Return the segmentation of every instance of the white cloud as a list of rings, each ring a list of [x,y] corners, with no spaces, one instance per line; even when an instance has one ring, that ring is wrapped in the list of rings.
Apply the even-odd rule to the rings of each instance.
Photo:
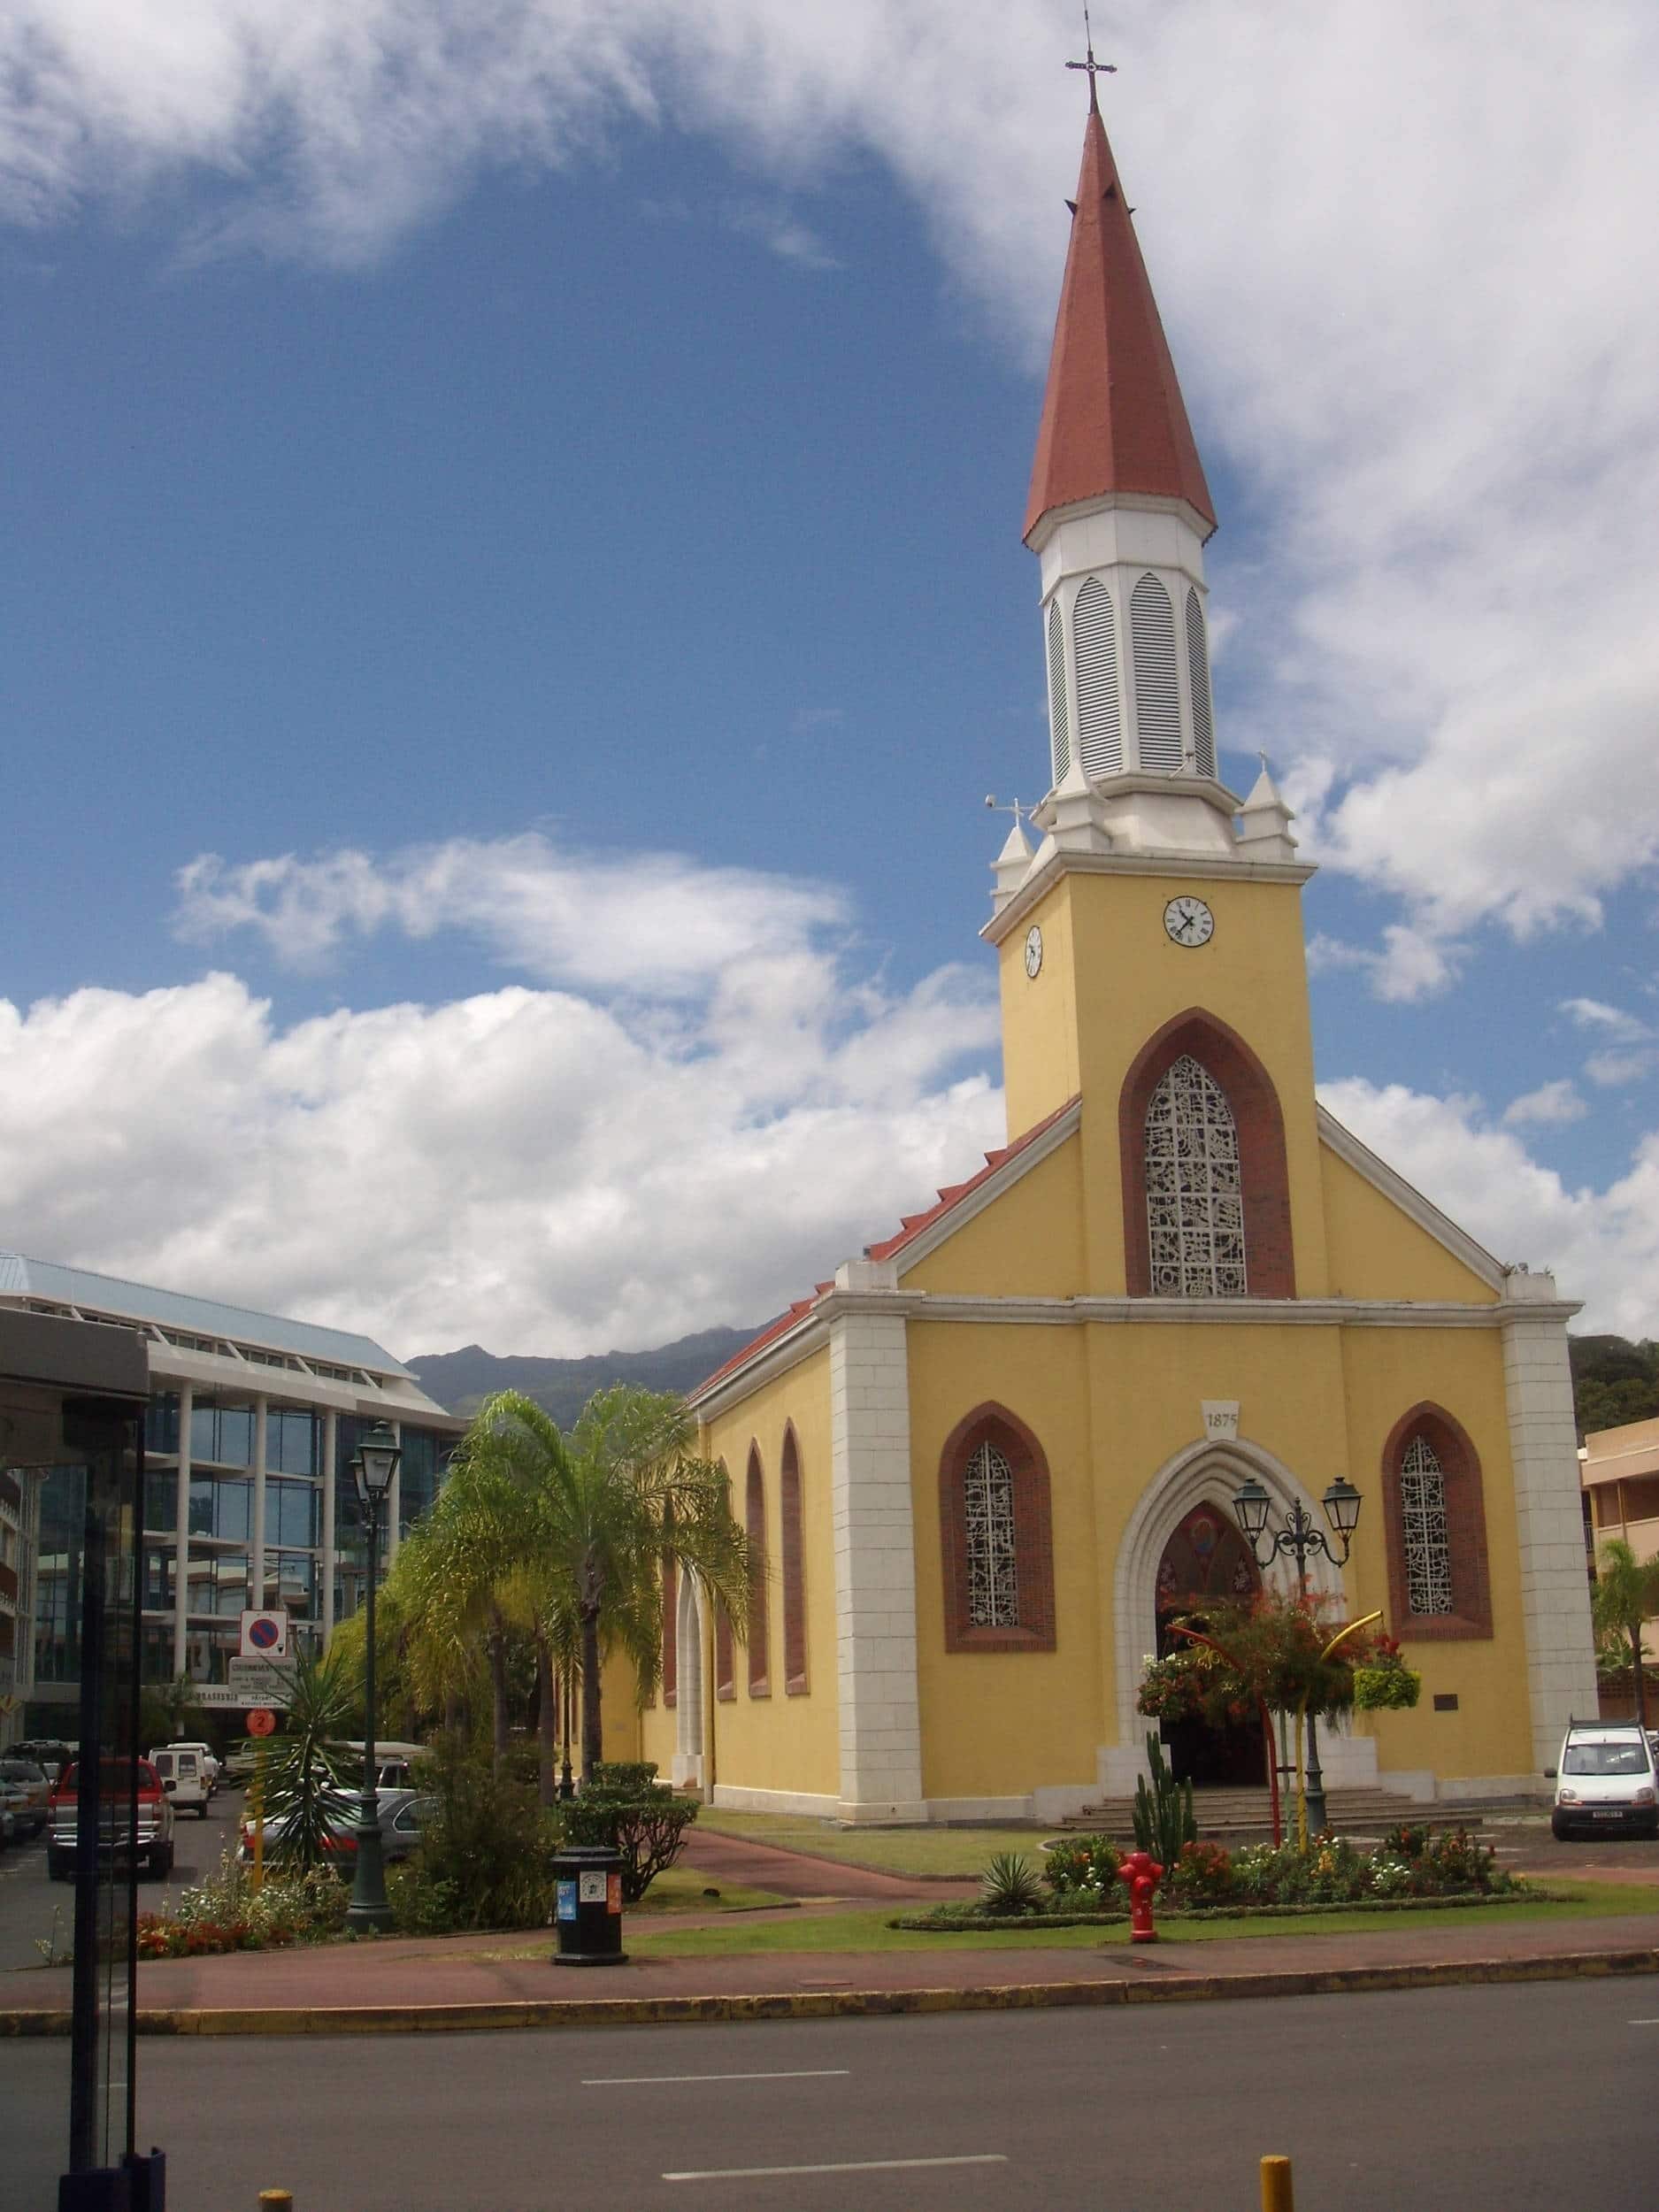
[[[1310,852],[1399,895],[1416,937],[1452,962],[1457,939],[1486,917],[1517,933],[1597,926],[1609,892],[1659,861],[1659,633],[1649,618],[1647,519],[1659,495],[1659,233],[1647,216],[1659,193],[1659,39],[1648,0],[1579,0],[1568,38],[1547,0],[1289,1],[1243,20],[1233,0],[1118,9],[1110,120],[1202,437],[1239,477],[1272,557],[1226,530],[1217,546],[1217,637],[1229,636],[1230,746],[1272,751],[1294,793],[1304,760],[1325,780]],[[951,23],[963,68],[932,65],[940,19],[930,0],[17,0],[0,28],[0,203],[18,219],[50,224],[101,197],[153,202],[205,242],[350,263],[379,253],[487,164],[558,166],[594,157],[623,117],[715,134],[764,188],[733,200],[773,249],[815,265],[828,257],[802,204],[849,160],[882,160],[924,211],[945,261],[1033,366],[1047,343],[1079,125],[1079,83],[1057,66],[1078,33],[1072,11],[961,0]],[[1377,974],[1397,996],[1433,989],[1399,952]]]
[[[1320,934],[1310,940],[1308,949],[1310,969],[1315,973],[1346,968],[1363,973],[1373,995],[1386,1002],[1415,1002],[1441,995],[1455,982],[1463,956],[1460,949],[1402,924],[1385,927],[1381,951],[1374,951]]]
[[[1587,997],[1578,996],[1561,1002],[1561,1009],[1578,1027],[1607,1034],[1624,1043],[1645,1038],[1651,1033],[1647,1025],[1640,1019],[1623,1010]]]
[[[1570,1079],[1556,1079],[1514,1100],[1505,1110],[1502,1121],[1510,1127],[1529,1125],[1554,1126],[1574,1123],[1586,1117],[1588,1109]]]
[[[665,1033],[568,993],[513,987],[442,1006],[338,1012],[282,1029],[240,980],[226,973],[140,995],[86,990],[23,1010],[0,1000],[0,1186],[7,1189],[6,1240],[27,1252],[370,1332],[406,1355],[477,1339],[497,1349],[580,1351],[655,1342],[720,1319],[757,1323],[976,1164],[1003,1136],[1000,1097],[983,1077],[956,1078],[962,1054],[983,1055],[995,1032],[995,1007],[944,975],[895,1000],[867,983],[849,997],[820,964],[734,969],[707,1014]]]
[[[1633,1151],[1630,1170],[1604,1190],[1570,1189],[1555,1171],[1534,1162],[1515,1133],[1486,1125],[1478,1100],[1419,1094],[1400,1085],[1378,1086],[1357,1077],[1319,1086],[1319,1096],[1330,1111],[1499,1258],[1553,1271],[1563,1296],[1585,1302],[1574,1327],[1641,1337],[1654,1334],[1654,1283],[1659,1266],[1659,1130],[1647,1133]]]
[[[1601,1087],[1623,1087],[1640,1081],[1659,1064],[1659,1048],[1648,1048],[1609,1049],[1592,1054],[1585,1064],[1585,1073],[1591,1081]]]
[[[673,854],[570,856],[538,832],[489,841],[457,839],[379,857],[352,849],[305,859],[291,854],[230,866],[216,855],[202,855],[178,872],[177,933],[188,941],[209,942],[234,930],[251,929],[285,964],[319,965],[350,941],[392,927],[416,940],[457,929],[487,944],[501,962],[541,979],[669,998],[699,993],[741,959],[786,957],[847,920],[843,897],[830,887],[750,870],[706,867]]]

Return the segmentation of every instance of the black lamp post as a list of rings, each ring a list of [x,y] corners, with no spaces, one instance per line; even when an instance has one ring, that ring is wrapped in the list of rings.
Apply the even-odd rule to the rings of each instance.
[[[1270,1494],[1255,1476],[1246,1479],[1233,1500],[1233,1511],[1258,1566],[1264,1569],[1279,1553],[1295,1557],[1300,1597],[1306,1598],[1308,1587],[1307,1560],[1310,1554],[1321,1553],[1339,1567],[1347,1564],[1362,1502],[1361,1494],[1343,1476],[1333,1479],[1320,1502],[1332,1535],[1316,1527],[1311,1516],[1299,1502],[1287,1511],[1283,1528],[1272,1532],[1267,1529],[1272,1504]],[[1306,1794],[1310,1828],[1316,1833],[1325,1831],[1328,1816],[1323,1776],[1318,1759],[1315,1712],[1308,1714],[1308,1764]],[[1266,1534],[1265,1555],[1259,1547],[1259,1540]],[[1332,1536],[1340,1543],[1340,1554],[1333,1548]]]
[[[392,1915],[385,1893],[382,1842],[378,1816],[375,1689],[375,1587],[380,1514],[401,1459],[401,1448],[391,1428],[382,1421],[365,1432],[350,1464],[365,1517],[366,1558],[365,1716],[365,1763],[356,1831],[356,1861],[352,1896],[345,1924],[355,1931],[383,1932],[392,1926]]]

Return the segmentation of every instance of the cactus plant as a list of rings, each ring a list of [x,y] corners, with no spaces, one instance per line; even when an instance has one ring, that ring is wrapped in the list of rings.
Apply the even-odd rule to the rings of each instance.
[[[1149,1732],[1145,1740],[1152,1787],[1148,1788],[1146,1777],[1139,1778],[1133,1816],[1136,1844],[1169,1870],[1178,1863],[1184,1845],[1197,1839],[1191,1781],[1178,1785],[1169,1770],[1159,1735]]]

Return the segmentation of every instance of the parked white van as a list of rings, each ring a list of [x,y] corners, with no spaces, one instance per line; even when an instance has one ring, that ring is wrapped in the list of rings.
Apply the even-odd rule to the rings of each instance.
[[[1641,1727],[1633,1723],[1571,1723],[1561,1747],[1552,1831],[1558,1841],[1581,1832],[1629,1832],[1651,1837],[1659,1832],[1659,1777],[1652,1745]]]
[[[210,1793],[209,1784],[199,1751],[194,1747],[168,1747],[153,1749],[148,1755],[176,1813],[192,1808],[199,1818],[206,1818]]]

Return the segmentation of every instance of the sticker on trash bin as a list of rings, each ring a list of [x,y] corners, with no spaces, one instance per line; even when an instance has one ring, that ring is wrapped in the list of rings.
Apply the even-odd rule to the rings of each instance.
[[[578,1890],[576,1881],[562,1878],[557,1884],[557,1916],[559,1922],[575,1922],[578,1917]]]
[[[593,1903],[604,1904],[607,1900],[607,1878],[603,1871],[584,1871],[579,1875],[580,1901],[583,1905]]]
[[[607,1877],[606,1903],[608,1915],[619,1916],[622,1909],[621,1876],[619,1872],[611,1872]]]

